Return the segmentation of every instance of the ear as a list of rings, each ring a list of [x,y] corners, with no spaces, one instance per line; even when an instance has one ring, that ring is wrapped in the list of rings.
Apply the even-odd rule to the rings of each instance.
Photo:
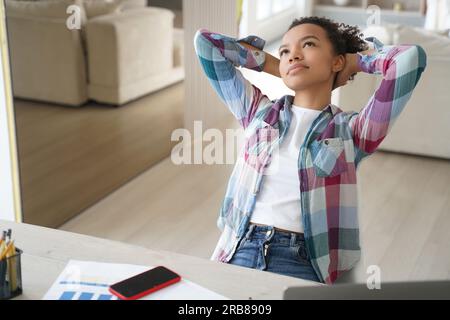
[[[341,54],[339,55],[338,55],[333,58],[332,67],[332,71],[334,72],[338,72],[344,69],[345,65],[345,56]]]

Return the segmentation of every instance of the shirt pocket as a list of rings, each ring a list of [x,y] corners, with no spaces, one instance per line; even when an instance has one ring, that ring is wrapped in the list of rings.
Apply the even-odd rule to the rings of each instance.
[[[346,161],[344,140],[339,137],[335,138],[328,138],[321,140],[314,140],[310,145],[310,149],[314,170],[317,176],[322,177],[333,177],[348,171],[348,165]]]

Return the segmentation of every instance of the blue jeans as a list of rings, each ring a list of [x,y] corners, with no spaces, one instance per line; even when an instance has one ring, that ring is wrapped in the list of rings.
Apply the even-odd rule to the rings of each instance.
[[[229,263],[235,265],[272,272],[284,275],[313,281],[320,282],[309,260],[306,249],[303,234],[286,232],[274,229],[272,226],[259,226],[250,224],[246,231],[245,236],[241,239],[235,252]]]

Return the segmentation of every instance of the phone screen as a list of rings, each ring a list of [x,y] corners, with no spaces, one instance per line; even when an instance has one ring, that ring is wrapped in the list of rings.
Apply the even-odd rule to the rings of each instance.
[[[174,272],[162,266],[160,266],[142,273],[117,283],[110,286],[110,291],[116,295],[123,299],[136,299],[157,290],[181,280],[180,276]]]

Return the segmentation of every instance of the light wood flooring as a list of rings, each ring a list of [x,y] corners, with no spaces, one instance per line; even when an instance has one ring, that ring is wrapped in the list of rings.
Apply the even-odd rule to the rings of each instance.
[[[169,155],[174,143],[169,140],[173,129],[183,127],[184,89],[184,81],[173,85],[149,94],[119,107],[89,101],[81,107],[68,107],[49,103],[18,99],[14,100],[16,122],[24,222],[52,227],[59,227],[69,219],[78,214]]]

